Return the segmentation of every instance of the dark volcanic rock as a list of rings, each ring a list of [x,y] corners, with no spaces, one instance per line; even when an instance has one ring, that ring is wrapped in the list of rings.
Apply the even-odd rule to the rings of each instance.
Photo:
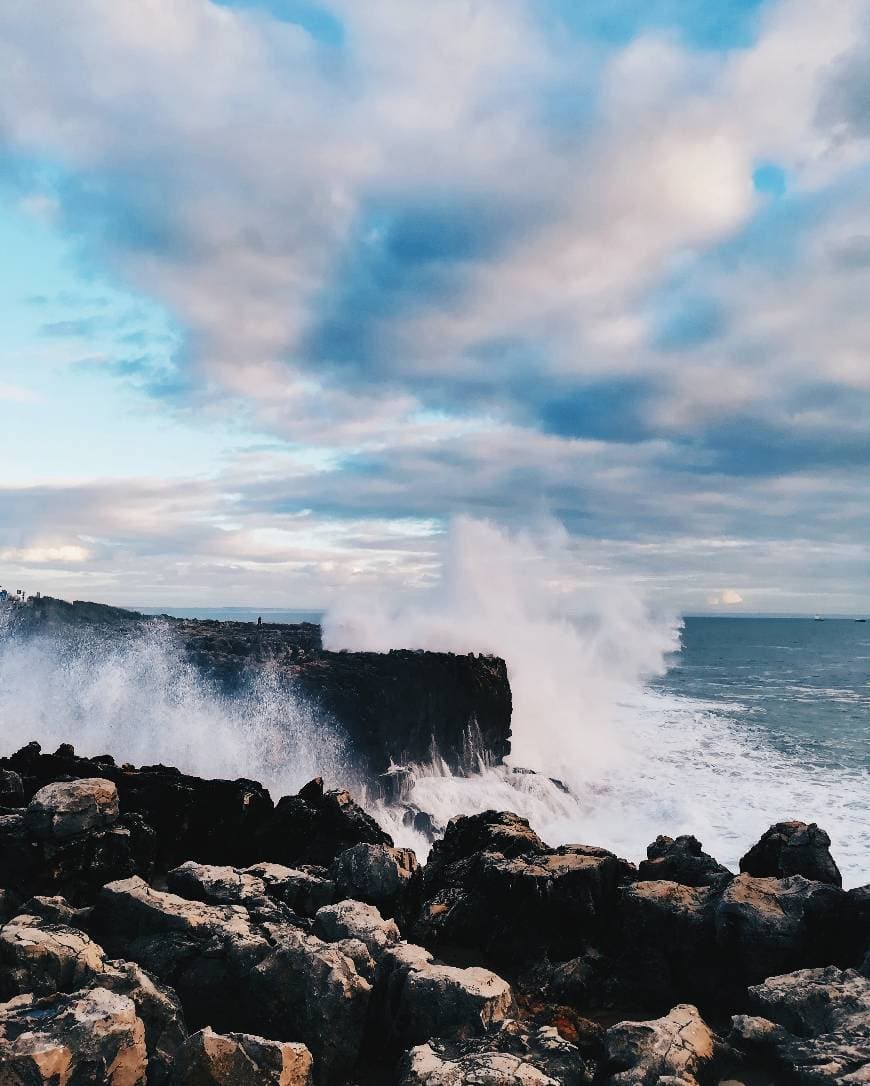
[[[489,811],[477,816],[453,818],[443,840],[435,845],[423,878],[422,900],[413,936],[431,949],[461,946],[501,965],[509,962],[514,968],[531,957],[549,954],[565,957],[575,954],[609,924],[619,882],[633,873],[634,868],[605,849],[573,844],[551,850],[529,827],[527,821],[513,814]]]
[[[843,880],[830,852],[830,839],[827,833],[814,823],[808,825],[799,821],[777,823],[769,828],[758,842],[740,859],[740,870],[752,876],[782,878],[792,875],[801,875],[808,879],[828,883],[840,887]]]
[[[283,797],[268,820],[263,823],[249,847],[258,854],[257,859],[293,866],[300,864],[328,865],[342,852],[360,843],[393,846],[392,838],[380,828],[372,818],[358,806],[347,791],[324,791],[322,779],[310,782],[295,796]]]
[[[722,885],[733,878],[733,874],[712,857],[703,852],[701,842],[692,836],[684,835],[673,839],[661,835],[647,847],[647,858],[638,865],[637,879],[642,881],[655,880],[668,880],[691,886]]]
[[[511,693],[504,661],[495,657],[399,650],[386,653],[320,653],[290,670],[297,687],[326,710],[346,730],[355,751],[375,774],[386,771],[392,763],[427,762],[435,751],[455,770],[476,769],[479,754],[497,763],[510,752]]]
[[[809,969],[770,978],[762,984],[750,989],[750,1001],[755,1014],[734,1017],[731,1042],[749,1052],[765,1055],[786,1081],[802,1084],[854,1084],[870,1082],[870,980],[855,971],[829,968]]]

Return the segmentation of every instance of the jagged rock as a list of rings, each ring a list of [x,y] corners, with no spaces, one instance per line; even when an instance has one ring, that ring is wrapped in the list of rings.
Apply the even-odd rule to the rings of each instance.
[[[515,1019],[508,1019],[489,1029],[484,1037],[451,1040],[439,1038],[414,1048],[404,1057],[400,1069],[400,1086],[464,1086],[471,1083],[492,1086],[582,1086],[593,1081],[596,1063],[586,1059],[576,1045],[566,1041],[553,1026],[530,1029]]]
[[[782,879],[755,878],[742,874],[727,885],[715,907],[716,943],[721,955],[723,970],[737,976],[741,984],[755,983],[770,975],[807,965],[821,964],[832,955],[839,934],[835,928],[845,894],[836,887],[821,882],[811,882],[798,874]]]
[[[442,1059],[428,1043],[413,1048],[404,1059],[400,1071],[399,1086],[466,1086],[473,1083],[477,1086],[562,1086],[559,1081],[546,1075],[529,1063],[511,1053],[491,1052],[474,1053],[454,1059]]]
[[[262,880],[270,895],[289,906],[293,911],[302,916],[313,918],[319,909],[333,902],[335,897],[335,883],[327,877],[328,869],[309,866],[299,869],[286,867],[278,864],[265,862],[248,867],[245,872]]]
[[[47,922],[36,916],[19,915],[0,929],[0,1000],[29,992],[39,996],[62,992],[71,992],[84,986],[103,970],[105,958],[104,950],[86,934],[74,928]]]
[[[112,781],[117,787],[121,809],[127,822],[134,813],[155,831],[158,845],[157,860],[164,869],[191,858],[203,862],[245,865],[265,857],[251,852],[254,831],[272,813],[273,805],[267,790],[256,782],[240,779],[235,781],[207,780],[181,773],[177,768],[158,765],[141,767],[117,766],[107,754],[91,759],[77,757],[71,747],[63,745],[53,754],[44,754],[38,743],[31,743],[0,763],[21,774],[27,795],[31,795],[47,783],[63,778],[87,779],[97,776]]]
[[[761,838],[740,860],[740,871],[755,877],[785,878],[792,875],[801,875],[810,880],[828,883],[838,887],[842,885],[841,875],[830,852],[830,836],[814,823],[808,824],[798,821],[773,824]]]
[[[187,1033],[181,1003],[173,990],[162,985],[135,963],[124,961],[111,961],[104,964],[103,971],[91,982],[91,987],[100,987],[130,999],[134,1004],[137,1015],[143,1022],[148,1060],[148,1086],[168,1086],[171,1080],[175,1057],[187,1038]]]
[[[249,915],[243,907],[231,905],[210,905],[186,899],[174,894],[154,890],[138,876],[105,885],[99,896],[92,919],[95,929],[104,930],[113,935],[120,933],[127,939],[150,935],[180,932],[195,934],[230,934],[243,938],[253,935]]]
[[[214,904],[231,904],[243,906],[254,920],[261,923],[277,923],[288,918],[288,914],[268,893],[265,881],[250,873],[227,866],[204,865],[189,861],[167,873],[167,886],[170,891],[186,898]]]
[[[465,1036],[481,1035],[489,1026],[506,1018],[511,1011],[513,1000],[510,985],[496,974],[481,968],[459,968],[435,963],[431,954],[421,947],[409,943],[386,948],[382,955],[378,970],[376,986],[376,1004],[381,1017],[386,1038],[396,1047],[405,1048],[422,1043],[434,1037],[459,1033]]]
[[[249,1028],[270,1037],[283,1040],[291,1029],[294,1038],[307,1044],[315,1059],[315,1077],[320,1084],[340,1083],[357,1061],[362,1043],[371,992],[370,984],[357,974],[354,963],[336,948],[297,930],[285,929],[273,933],[278,945],[244,978]]]
[[[621,889],[619,910],[621,955],[618,970],[623,981],[648,1005],[660,1007],[684,998],[722,1003],[737,997],[745,987],[777,972],[831,960],[838,943],[837,925],[845,895],[838,888],[794,876],[788,879],[755,879],[743,874],[728,882],[723,889],[687,886],[669,881],[635,882]]]
[[[314,933],[329,943],[345,939],[355,939],[361,941],[375,960],[379,959],[385,949],[400,940],[401,934],[394,920],[384,920],[376,907],[358,901],[346,900],[320,909],[315,918]]]
[[[424,874],[421,906],[412,932],[415,939],[433,949],[455,946],[469,949],[486,960],[513,965],[546,953],[566,957],[576,953],[609,923],[615,904],[617,885],[635,869],[606,850],[577,844],[550,850],[531,830],[525,820],[508,813],[487,812],[482,815],[452,819],[443,841],[436,844]]]
[[[330,944],[352,961],[358,974],[371,984],[375,983],[376,975],[376,962],[365,943],[358,939],[349,937],[336,940]]]
[[[771,978],[749,990],[750,1001],[756,1016],[739,1015],[732,1019],[731,1042],[747,1051],[766,1055],[790,1081],[809,1084],[832,1083],[852,1084],[870,1081],[870,980],[856,971],[828,967],[820,969],[807,969]]]
[[[439,878],[442,871],[458,861],[483,852],[492,852],[508,858],[546,852],[548,847],[530,827],[527,820],[510,812],[499,812],[490,810],[473,816],[459,816],[452,818],[448,824],[443,839],[435,844],[429,858],[426,869],[426,880]]]
[[[696,1007],[689,1004],[679,1004],[664,1017],[651,1021],[635,1022],[627,1021],[616,1024],[607,1031],[605,1044],[608,1068],[612,1073],[607,1081],[614,1086],[652,1086],[667,1082],[680,1083],[686,1086],[697,1086],[698,1075],[714,1061],[717,1047],[714,1035],[701,1017]]]
[[[701,843],[694,836],[684,835],[673,839],[660,835],[647,849],[647,858],[638,865],[637,879],[642,880],[667,880],[690,886],[722,885],[733,877],[732,873],[709,855],[703,852]]]
[[[252,923],[247,911],[240,906],[210,905],[154,890],[137,877],[104,886],[95,906],[91,924],[105,948],[117,956],[137,962],[164,983],[171,986],[180,997],[188,1024],[195,1029],[211,1023],[216,1028],[234,1028],[247,1010],[243,982],[247,974],[271,950],[269,941]]]
[[[0,768],[0,807],[15,808],[23,806],[25,802],[24,786],[21,776],[13,770]]]
[[[374,799],[379,799],[388,805],[397,805],[408,799],[416,781],[415,775],[409,767],[403,766],[391,765],[387,771],[378,775],[374,781],[372,790]]]
[[[388,912],[392,913],[418,875],[419,867],[415,854],[411,849],[396,848],[385,845],[361,843],[339,854],[332,866],[331,873],[336,885],[336,891],[341,897],[352,898],[385,908]]]
[[[57,1086],[61,1084],[98,1083],[102,1086],[145,1086],[147,1058],[143,1024],[131,1000],[101,987],[87,991],[56,995],[39,1000],[30,995],[22,995],[0,1006],[0,1080],[4,1086]]]
[[[116,825],[71,836],[35,838],[28,828],[26,811],[0,816],[0,882],[22,899],[37,895],[62,895],[72,903],[87,902],[105,882],[138,873],[149,874],[153,831],[134,816],[125,816]]]
[[[301,863],[330,865],[338,854],[359,843],[393,845],[392,840],[367,813],[360,809],[348,791],[325,791],[321,780],[310,782],[295,796],[283,797],[276,806],[274,812],[258,833],[254,847],[260,852],[259,859],[293,866]]]
[[[73,781],[53,783],[41,788],[30,802],[25,811],[24,824],[30,835],[38,839],[61,839],[76,836],[92,830],[109,827],[119,820],[119,803],[117,790],[113,782],[100,778],[90,778]]]
[[[309,1086],[311,1080],[312,1058],[307,1048],[300,1043],[278,1042],[243,1033],[217,1034],[207,1027],[189,1038],[179,1055],[174,1069],[173,1086]]]
[[[61,896],[44,896],[36,895],[27,900],[20,908],[19,913],[39,917],[50,923],[63,924],[86,931],[92,911],[92,908],[75,908]]]

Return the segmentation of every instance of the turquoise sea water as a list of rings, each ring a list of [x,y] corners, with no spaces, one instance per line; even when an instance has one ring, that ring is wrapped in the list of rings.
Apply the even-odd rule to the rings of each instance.
[[[727,705],[729,717],[751,737],[796,761],[861,777],[870,771],[870,624],[849,619],[773,618],[689,618],[685,620],[682,651],[673,658],[668,674],[654,686],[678,696]]]

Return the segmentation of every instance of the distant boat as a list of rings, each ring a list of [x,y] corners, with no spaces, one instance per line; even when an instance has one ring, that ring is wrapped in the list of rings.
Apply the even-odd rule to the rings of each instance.
[[[854,620],[856,621],[854,622],[861,623],[866,623],[868,619],[864,618],[858,618]]]
[[[815,615],[814,617],[814,621],[824,621],[823,617],[819,615]]]

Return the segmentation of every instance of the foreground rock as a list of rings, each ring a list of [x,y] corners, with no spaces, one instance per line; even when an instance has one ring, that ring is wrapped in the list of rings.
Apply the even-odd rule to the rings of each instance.
[[[400,1067],[400,1086],[464,1086],[472,1083],[481,1086],[582,1086],[593,1081],[596,1064],[584,1058],[577,1046],[567,1041],[553,1027],[542,1027],[531,1031],[515,1020],[507,1020],[478,1040],[452,1041],[437,1040],[415,1047],[407,1053]]]
[[[794,875],[801,875],[810,880],[828,883],[838,887],[842,886],[841,874],[830,852],[830,836],[814,823],[808,825],[798,820],[774,824],[751,849],[740,859],[740,870],[752,876],[782,878]]]
[[[408,943],[385,950],[378,969],[376,995],[385,1038],[396,1050],[416,1045],[433,1037],[460,1034],[464,1036],[482,1035],[491,1025],[508,1017],[514,1004],[510,985],[491,971],[480,968],[459,968],[436,963],[424,948]]]
[[[728,882],[723,889],[712,886],[691,887],[668,881],[636,882],[621,889],[619,912],[621,939],[620,974],[639,997],[653,1006],[666,1006],[687,998],[718,1005],[738,1000],[747,987],[774,973],[835,960],[840,940],[839,924],[846,895],[836,887],[794,875],[786,879],[754,878],[744,874]]]
[[[362,1047],[371,991],[369,983],[358,974],[352,960],[336,948],[296,930],[288,930],[277,934],[277,945],[252,969],[243,982],[249,1027],[266,1036],[283,1040],[292,1029],[293,1039],[302,1040],[314,1055],[317,1081],[322,1083],[342,1081],[356,1064]]]
[[[853,1084],[870,1082],[870,979],[854,971],[829,968],[802,970],[787,975],[772,977],[749,990],[755,1016],[739,1015],[733,1019],[732,1041],[749,1052],[764,1055],[791,1082],[812,1084],[821,1083]]]
[[[179,1053],[175,1066],[173,1082],[175,1086],[311,1086],[312,1058],[310,1052],[301,1044],[271,1041],[259,1037],[239,1033],[220,1035],[207,1028],[191,1037]]]
[[[9,999],[16,995],[28,993],[41,996],[73,991],[84,986],[104,970],[105,958],[102,948],[81,931],[59,924],[48,923],[37,917],[22,914],[0,928],[0,999]]]
[[[442,840],[436,844],[423,876],[422,902],[413,936],[432,950],[448,947],[472,948],[495,963],[513,963],[544,954],[568,957],[602,934],[612,918],[619,882],[633,874],[634,868],[605,849],[575,844],[552,849],[545,845],[524,820],[514,815],[489,811],[477,816],[452,819]]]
[[[138,1017],[132,1000],[101,987],[85,992],[52,996],[39,1000],[31,995],[20,996],[0,1006],[0,1078],[5,1086],[54,1086],[65,1083],[99,1083],[108,1086],[142,1086],[146,1081],[147,1058],[144,1025]]]
[[[698,1078],[713,1062],[716,1056],[717,1043],[714,1034],[701,1018],[696,1007],[683,1003],[675,1007],[665,1017],[652,1021],[635,1022],[627,1021],[619,1023],[607,1031],[606,1042],[607,1065],[611,1075],[608,1081],[615,1086],[652,1086],[665,1082],[687,1086],[697,1086]]]
[[[30,802],[25,812],[24,825],[33,837],[40,839],[61,839],[75,836],[112,825],[118,821],[119,805],[117,789],[113,782],[100,778],[89,778],[75,781],[49,784],[39,790]]]

